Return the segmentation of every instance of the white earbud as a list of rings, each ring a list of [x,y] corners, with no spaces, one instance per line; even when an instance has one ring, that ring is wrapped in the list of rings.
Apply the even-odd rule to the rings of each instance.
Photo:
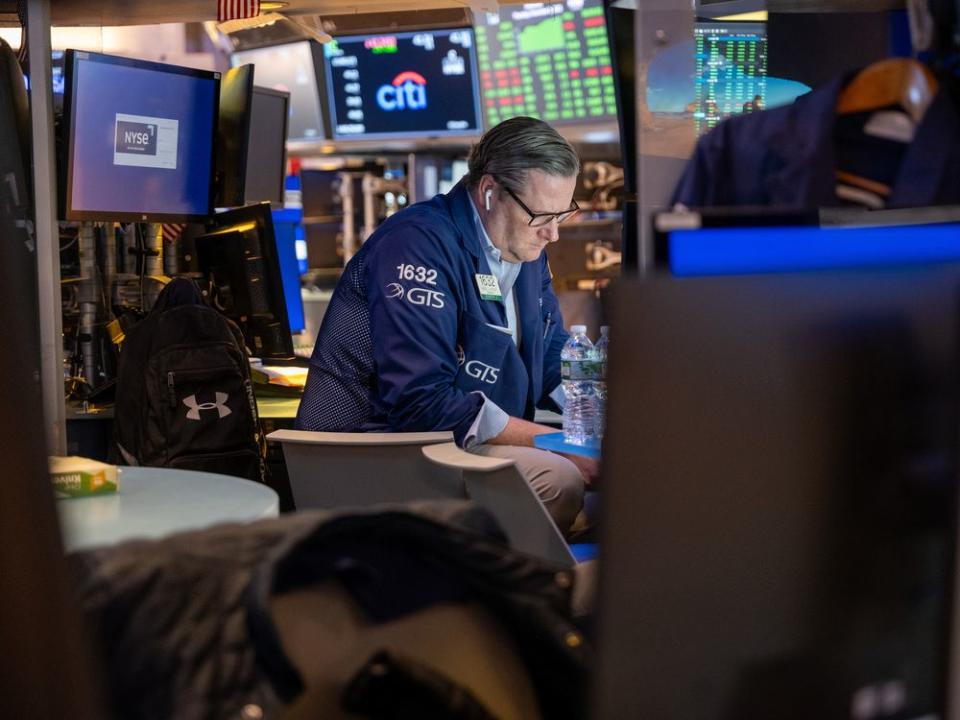
[[[491,197],[493,193],[493,189],[488,189],[485,194],[485,209],[490,212]]]

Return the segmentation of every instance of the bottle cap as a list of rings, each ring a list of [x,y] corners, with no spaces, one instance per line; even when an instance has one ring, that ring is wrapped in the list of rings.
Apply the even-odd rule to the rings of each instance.
[[[572,325],[570,328],[570,332],[575,335],[582,334],[586,333],[586,325]]]

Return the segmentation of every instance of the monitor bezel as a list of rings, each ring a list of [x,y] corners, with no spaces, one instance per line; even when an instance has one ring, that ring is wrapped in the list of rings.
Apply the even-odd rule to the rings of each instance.
[[[226,157],[227,153],[217,152],[214,178],[215,188],[215,207],[235,207],[246,204],[246,182],[249,158],[249,147],[251,140],[251,131],[255,68],[251,63],[232,67],[226,72],[221,74],[220,92],[222,93],[228,81],[243,86],[244,107],[240,114],[236,137],[241,144],[233,158]],[[219,103],[217,117],[217,143],[226,151],[226,135],[223,131],[223,123],[225,119],[223,104]],[[227,189],[232,191],[228,196]]]
[[[68,221],[105,221],[128,222],[202,222],[208,219],[214,210],[216,188],[214,180],[217,156],[217,137],[221,72],[211,71],[98,53],[68,49],[65,56],[65,83],[63,121],[62,160],[65,176],[60,185],[60,197],[61,219]],[[76,67],[80,60],[131,67],[144,70],[198,78],[212,81],[214,85],[210,145],[211,149],[208,182],[207,208],[205,213],[174,213],[85,210],[75,209],[72,204],[72,195],[74,175],[74,136],[76,104],[74,100],[78,81]]]
[[[477,137],[484,132],[485,126],[481,109],[481,100],[478,54],[476,44],[476,31],[472,25],[459,25],[439,28],[427,28],[397,32],[388,32],[338,35],[333,37],[334,41],[360,39],[390,35],[398,37],[408,37],[423,33],[449,33],[467,30],[472,34],[472,44],[470,50],[475,114],[474,118],[475,126],[464,130],[426,131],[407,131],[386,133],[341,134],[336,131],[336,116],[334,95],[332,89],[331,65],[323,54],[325,107],[329,137],[338,143],[362,142],[372,140],[402,140],[416,138],[464,138]]]

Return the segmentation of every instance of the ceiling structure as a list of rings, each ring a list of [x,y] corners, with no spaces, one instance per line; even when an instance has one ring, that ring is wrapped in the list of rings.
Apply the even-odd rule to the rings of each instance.
[[[50,0],[52,24],[58,26],[98,26],[145,25],[175,22],[200,22],[216,20],[216,0],[77,0]],[[418,10],[422,11],[458,9],[464,12],[496,9],[501,4],[514,4],[518,0],[287,0],[286,7],[281,10],[284,14],[318,17],[322,19],[379,13],[395,15]],[[904,7],[904,0],[765,0],[757,0],[772,12],[838,12],[877,11]],[[16,26],[16,0],[0,0],[0,26]]]
[[[217,0],[108,0],[50,0],[52,25],[61,26],[98,26],[141,25],[177,22],[200,22],[216,20]],[[499,0],[287,0],[286,6],[279,11],[287,15],[338,16],[372,13],[399,13],[417,10],[433,10],[451,8],[482,10],[497,9]],[[5,0],[0,5],[0,15],[5,5],[16,4]]]

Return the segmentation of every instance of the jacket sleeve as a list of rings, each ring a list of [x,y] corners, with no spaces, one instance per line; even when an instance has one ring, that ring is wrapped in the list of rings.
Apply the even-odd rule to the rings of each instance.
[[[549,317],[550,327],[545,327],[546,341],[544,345],[542,394],[537,403],[538,407],[554,410],[559,409],[556,404],[549,396],[561,383],[560,366],[560,357],[561,351],[569,336],[566,330],[559,303],[552,286],[552,275],[545,254],[542,258],[541,292],[543,321],[545,326]]]
[[[724,183],[724,168],[726,149],[729,142],[728,133],[729,123],[723,122],[713,129],[699,140],[692,156],[688,163],[671,199],[671,206],[681,203],[689,208],[707,207],[725,203],[721,196]]]
[[[452,430],[457,444],[463,446],[467,434],[483,403],[483,394],[465,392],[453,386],[458,369],[457,346],[460,311],[454,260],[450,244],[444,243],[433,228],[405,224],[380,238],[367,260],[366,277],[376,381],[380,398],[390,426],[396,431],[429,431]]]

